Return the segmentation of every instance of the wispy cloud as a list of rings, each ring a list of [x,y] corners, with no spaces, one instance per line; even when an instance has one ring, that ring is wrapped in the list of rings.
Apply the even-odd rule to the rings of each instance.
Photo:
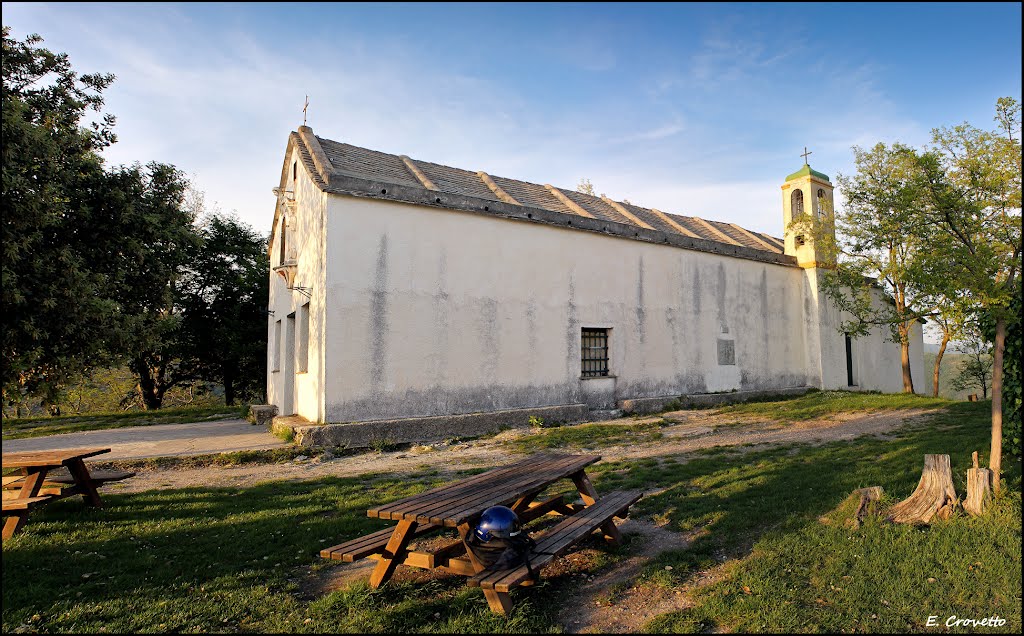
[[[637,132],[610,139],[608,143],[615,144],[630,143],[648,141],[656,141],[672,137],[686,130],[686,126],[678,118],[672,122],[664,124],[655,128]]]
[[[269,230],[274,202],[269,189],[276,184],[288,132],[301,125],[303,96],[310,95],[309,123],[321,137],[498,175],[571,187],[585,176],[610,197],[684,213],[731,221],[765,232],[780,232],[779,181],[798,165],[801,147],[810,146],[814,165],[830,174],[850,169],[850,145],[887,141],[924,142],[929,128],[949,121],[919,121],[919,102],[899,93],[906,73],[898,56],[844,51],[819,31],[820,22],[810,18],[781,18],[761,5],[617,9],[633,21],[627,26],[599,6],[532,5],[524,14],[478,6],[484,28],[462,28],[463,11],[440,6],[398,24],[412,10],[408,5],[287,7],[268,5],[56,5],[5,3],[4,20],[19,36],[38,30],[52,49],[69,53],[77,70],[113,72],[119,77],[107,93],[107,110],[118,116],[119,142],[106,153],[112,163],[159,160],[176,164],[191,175],[211,199],[260,229]],[[644,11],[678,21],[660,31],[660,40],[626,36],[637,24],[658,32]],[[326,15],[307,37],[296,37],[294,13],[304,12],[306,21]]]

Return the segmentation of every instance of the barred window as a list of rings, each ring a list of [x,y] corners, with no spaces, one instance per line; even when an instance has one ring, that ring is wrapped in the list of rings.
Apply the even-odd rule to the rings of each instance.
[[[582,337],[581,365],[583,377],[600,377],[609,375],[608,358],[608,329],[582,328]]]
[[[793,218],[804,214],[804,203],[803,192],[798,189],[792,192],[791,199],[791,211]]]

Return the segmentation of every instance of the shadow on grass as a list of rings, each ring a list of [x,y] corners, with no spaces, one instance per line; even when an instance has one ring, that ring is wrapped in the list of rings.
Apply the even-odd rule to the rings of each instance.
[[[3,545],[3,632],[21,628],[33,631],[88,632],[194,631],[439,632],[547,631],[552,628],[553,609],[538,609],[530,595],[517,595],[515,610],[509,618],[491,614],[480,590],[466,587],[463,576],[422,582],[395,581],[375,591],[360,581],[306,604],[299,596],[299,580],[313,570],[332,565],[317,555],[321,549],[394,524],[366,517],[367,508],[441,484],[436,477],[424,479],[326,479],[302,482],[280,481],[242,488],[190,488],[104,496],[105,509],[87,509],[78,498],[58,501],[34,511],[24,531]]]

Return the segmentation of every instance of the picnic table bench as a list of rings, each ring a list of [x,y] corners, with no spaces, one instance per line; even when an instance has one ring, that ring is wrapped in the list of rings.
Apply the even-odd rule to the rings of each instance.
[[[536,571],[599,529],[610,544],[618,545],[622,538],[612,518],[625,518],[630,506],[643,496],[640,491],[621,491],[599,496],[585,472],[586,467],[600,460],[600,456],[542,453],[438,488],[369,509],[368,517],[398,521],[397,525],[321,550],[320,555],[325,558],[350,562],[363,558],[377,559],[378,563],[370,577],[370,586],[376,588],[388,581],[398,565],[430,569],[438,568],[451,573],[469,577],[468,586],[481,587],[492,611],[506,615],[512,605],[509,593],[513,587],[534,584],[527,565],[508,569],[487,568],[476,559],[466,542],[482,512],[493,505],[508,505],[525,524],[547,514],[564,515],[565,519],[534,537],[536,544],[530,553],[530,564]],[[414,538],[447,529],[457,530],[459,539],[429,550],[410,550],[410,544]],[[570,479],[578,491],[582,504],[566,501],[561,494],[537,501],[538,497],[553,484],[563,479]]]
[[[90,472],[84,462],[86,458],[109,452],[111,448],[79,448],[58,450],[2,453],[2,469],[18,469],[17,474],[3,474],[3,516],[8,517],[3,529],[2,539],[9,538],[23,527],[30,511],[36,507],[54,500],[80,494],[88,505],[101,508],[102,504],[97,488],[109,482],[131,477],[135,473],[120,471],[98,471]]]

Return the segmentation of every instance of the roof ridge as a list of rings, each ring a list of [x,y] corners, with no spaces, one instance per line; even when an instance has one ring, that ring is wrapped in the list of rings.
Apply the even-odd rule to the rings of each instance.
[[[401,154],[399,157],[412,174],[418,179],[423,186],[429,190],[437,191],[438,187],[418,168],[408,156]]]
[[[590,218],[595,218],[593,214],[592,214],[567,196],[559,189],[549,184],[544,184],[544,188],[549,192],[564,205],[578,215]]]

